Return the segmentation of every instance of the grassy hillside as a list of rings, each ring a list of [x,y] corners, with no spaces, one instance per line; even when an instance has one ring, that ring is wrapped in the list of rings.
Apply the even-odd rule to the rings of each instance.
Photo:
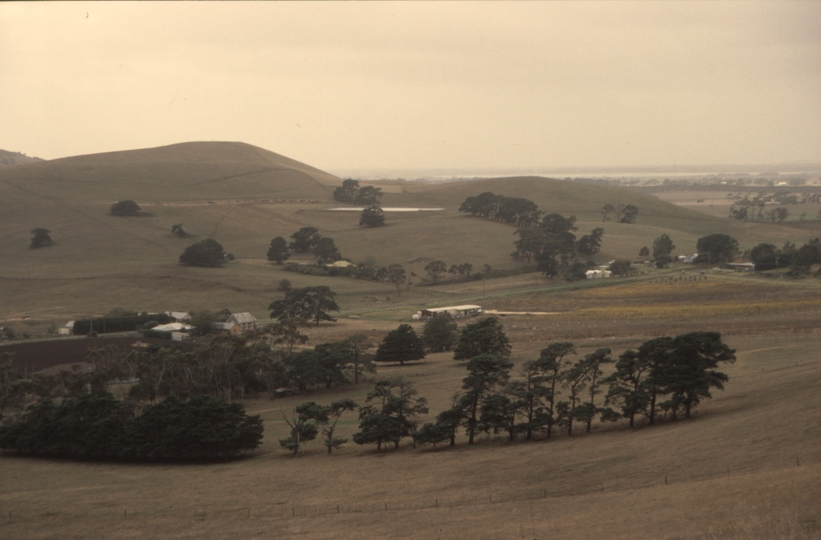
[[[316,441],[309,444],[303,457],[294,458],[278,448],[277,440],[288,432],[280,413],[307,399],[325,403],[348,396],[361,403],[370,385],[338,392],[247,404],[251,412],[262,414],[266,428],[263,448],[250,459],[215,465],[130,465],[0,457],[0,536],[11,538],[131,538],[139,535],[166,538],[276,537],[281,538],[554,538],[558,539],[621,538],[699,539],[708,538],[818,538],[821,489],[821,436],[814,426],[821,409],[817,388],[821,378],[816,336],[725,337],[737,351],[738,361],[724,369],[731,378],[725,390],[700,406],[694,419],[629,430],[622,424],[596,425],[593,434],[506,443],[503,437],[483,436],[470,448],[461,437],[456,448],[413,449],[408,445],[381,452],[351,443],[329,456]],[[382,368],[380,375],[407,375],[430,402],[432,415],[442,409],[465,375],[464,367],[440,353],[422,363]],[[600,346],[611,346],[617,352],[637,344],[618,340],[578,342],[580,355]],[[357,428],[354,414],[346,415],[337,432],[348,439]]]
[[[514,227],[458,214],[458,207],[465,198],[486,191],[532,199],[544,211],[578,216],[579,236],[600,225],[606,230],[599,259],[631,258],[665,231],[674,239],[678,253],[694,253],[697,237],[720,231],[738,238],[744,249],[766,240],[780,245],[786,240],[803,242],[819,230],[797,230],[786,226],[738,222],[682,208],[647,195],[613,187],[589,185],[535,177],[505,178],[441,184],[402,182],[374,183],[384,188],[384,206],[443,207],[444,211],[417,213],[388,213],[386,227],[370,229],[359,228],[357,212],[330,212],[332,190],[342,180],[306,165],[243,143],[184,143],[160,148],[72,157],[0,170],[0,272],[0,318],[30,317],[70,317],[92,311],[100,313],[115,307],[152,310],[228,307],[262,314],[275,294],[276,283],[285,276],[297,286],[328,283],[325,279],[286,274],[264,259],[271,237],[288,236],[302,226],[316,226],[322,234],[334,238],[343,255],[357,262],[370,259],[381,265],[399,263],[421,276],[426,263],[437,258],[449,264],[472,263],[477,271],[486,263],[497,269],[511,269],[519,265],[508,256],[513,251]],[[206,238],[216,238],[237,260],[220,269],[181,268],[176,260],[188,244]],[[396,303],[396,292],[391,286],[351,280],[333,280],[345,310],[364,308],[374,302]],[[640,210],[637,224],[630,225],[601,221],[600,208],[605,204],[635,204]],[[111,217],[108,212],[112,202],[131,198],[139,203],[147,215],[136,218]],[[46,227],[57,244],[40,250],[28,249],[31,228]],[[448,285],[416,291],[416,304],[453,296]],[[182,240],[171,235],[171,226],[180,222],[193,237]]]

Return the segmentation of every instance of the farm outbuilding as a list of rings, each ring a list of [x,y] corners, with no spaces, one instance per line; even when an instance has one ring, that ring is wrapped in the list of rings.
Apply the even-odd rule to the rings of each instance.
[[[446,313],[455,318],[465,317],[478,315],[483,311],[480,305],[461,305],[455,306],[425,309],[418,312],[413,316],[414,320],[426,319],[434,316],[438,314]]]
[[[257,318],[248,312],[243,312],[241,313],[235,313],[230,316],[226,322],[237,324],[242,332],[252,331],[259,328],[259,324]]]

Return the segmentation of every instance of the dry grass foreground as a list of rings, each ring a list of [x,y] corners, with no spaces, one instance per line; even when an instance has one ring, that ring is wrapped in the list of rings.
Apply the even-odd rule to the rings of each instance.
[[[0,461],[0,538],[429,538],[818,538],[821,531],[821,436],[817,422],[821,412],[821,356],[817,336],[782,335],[724,337],[737,350],[738,361],[725,369],[730,376],[728,388],[700,407],[694,420],[629,430],[621,426],[599,426],[593,434],[511,444],[489,438],[470,448],[462,440],[456,448],[412,449],[380,452],[350,444],[330,457],[315,442],[296,460],[277,448],[276,439],[286,432],[278,410],[303,401],[304,397],[253,404],[248,409],[262,413],[266,421],[266,441],[260,452],[248,459],[228,464],[183,466],[98,464],[4,457]],[[411,376],[436,413],[459,384],[464,369],[442,354],[431,357],[427,363],[382,369],[384,375],[403,373]],[[361,401],[369,385],[344,393]],[[311,396],[321,403],[340,398],[337,393]],[[357,428],[352,420],[343,426],[345,436]],[[621,342],[616,352],[634,344]]]

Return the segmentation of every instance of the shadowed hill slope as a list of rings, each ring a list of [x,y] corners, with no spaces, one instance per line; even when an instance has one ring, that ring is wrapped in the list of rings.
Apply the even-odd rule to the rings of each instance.
[[[244,143],[232,142],[190,142],[155,148],[86,155],[59,159],[0,170],[0,191],[10,194],[16,189],[46,197],[81,199],[87,202],[113,202],[128,198],[140,201],[206,200],[210,198],[239,197],[245,198],[330,199],[330,191],[322,185],[338,181],[334,176],[289,158]]]
[[[3,150],[0,150],[0,167],[8,167],[44,161],[42,159],[35,157],[27,156],[21,153]]]

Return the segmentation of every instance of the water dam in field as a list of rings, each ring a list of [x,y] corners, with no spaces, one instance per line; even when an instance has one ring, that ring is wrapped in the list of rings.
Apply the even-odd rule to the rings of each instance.
[[[403,207],[382,207],[381,210],[385,212],[411,212],[434,211],[441,211],[446,209],[444,208],[425,208]],[[360,212],[366,209],[366,207],[340,207],[336,208],[332,208],[326,209],[329,211],[358,211]]]

